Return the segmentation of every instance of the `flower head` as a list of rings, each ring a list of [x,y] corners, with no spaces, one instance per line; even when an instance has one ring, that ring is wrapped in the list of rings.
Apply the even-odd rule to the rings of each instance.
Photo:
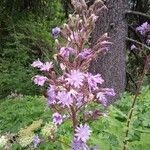
[[[115,89],[109,88],[104,88],[104,93],[109,96],[115,96],[116,94],[114,90]]]
[[[70,55],[75,53],[75,50],[73,48],[69,47],[62,47],[60,50],[59,54],[63,57],[67,57],[67,59]]]
[[[56,27],[52,29],[52,34],[54,38],[58,38],[59,35],[61,31],[62,30],[58,27]]]
[[[97,84],[102,84],[104,81],[101,76],[100,74],[94,75],[90,74],[92,73],[87,73],[86,76],[88,83],[90,88],[96,89],[97,88]]]
[[[34,146],[35,148],[39,145],[41,141],[38,135],[35,135],[34,139],[33,140]]]
[[[106,107],[108,105],[108,101],[107,100],[104,92],[100,92],[96,94],[98,95],[96,97],[101,104]]]
[[[131,46],[131,50],[137,49],[137,48],[134,44]]]
[[[53,68],[53,63],[51,62],[47,62],[41,66],[40,69],[42,71],[48,71]]]
[[[83,59],[87,59],[92,56],[92,50],[90,49],[84,49],[80,54],[79,52],[79,56]]]
[[[50,86],[48,89],[47,93],[48,97],[48,101],[47,102],[48,106],[52,105],[56,103],[56,94],[55,90],[53,86]]]
[[[65,79],[67,82],[69,84],[75,87],[75,88],[79,88],[83,85],[83,81],[85,77],[84,74],[85,73],[83,73],[78,70],[71,70],[71,73],[69,74],[67,74],[67,78]]]
[[[148,44],[146,45],[150,45],[150,39],[147,39],[146,43]]]
[[[77,141],[75,138],[72,143],[72,150],[89,150],[88,145],[87,147],[86,143],[82,142],[81,140]]]
[[[82,125],[82,123],[79,128],[78,126],[75,130],[76,134],[75,132],[75,137],[76,137],[78,142],[79,141],[82,140],[80,141],[85,142],[89,139],[89,135],[90,136],[92,131],[90,130],[89,126],[85,124],[86,125]]]
[[[147,31],[150,30],[150,24],[147,23],[149,22],[146,22],[144,23],[140,26],[136,28],[136,31],[140,32],[140,34],[144,36]]]
[[[40,68],[44,65],[43,64],[38,58],[38,60],[33,62],[31,65],[33,67]]]
[[[53,114],[53,124],[54,122],[57,126],[57,124],[60,125],[63,121],[63,116],[57,112]]]
[[[58,103],[63,105],[63,107],[67,106],[68,108],[71,104],[72,106],[73,100],[69,93],[65,91],[59,91],[57,95],[57,99],[60,101]]]
[[[40,86],[43,86],[45,82],[47,79],[48,78],[40,75],[36,75],[33,80],[34,80],[34,83]]]

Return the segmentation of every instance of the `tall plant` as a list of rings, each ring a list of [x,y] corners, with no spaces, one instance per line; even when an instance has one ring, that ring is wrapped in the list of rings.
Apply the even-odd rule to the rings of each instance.
[[[89,37],[95,26],[95,23],[98,18],[98,14],[104,9],[106,9],[105,5],[100,1],[98,0],[92,5],[88,8],[84,0],[72,0],[72,4],[73,4],[77,14],[69,15],[69,19],[67,24],[64,24],[63,28],[61,29],[57,27],[52,30],[53,35],[56,40],[56,47],[58,51],[54,56],[54,62],[46,62],[44,63],[39,60],[33,62],[32,66],[37,68],[41,70],[45,75],[44,76],[36,75],[33,79],[34,83],[40,86],[44,86],[45,82],[48,87],[47,94],[46,92],[48,98],[47,101],[48,106],[54,111],[53,116],[52,114],[53,122],[57,125],[61,124],[67,119],[72,120],[73,134],[72,150],[83,149],[89,149],[86,143],[89,138],[91,134],[91,130],[89,126],[86,122],[86,117],[92,119],[98,116],[106,115],[105,112],[101,112],[100,110],[90,109],[86,107],[91,103],[95,103],[98,105],[102,105],[106,109],[108,106],[108,100],[110,96],[115,96],[114,90],[110,88],[101,88],[100,86],[104,81],[99,73],[95,75],[88,72],[88,68],[92,60],[96,58],[98,54],[107,52],[110,44],[112,44],[108,40],[107,34],[102,35],[98,40],[93,48],[90,48],[90,45],[88,41]],[[60,35],[64,40],[63,44],[60,44],[58,39]],[[58,70],[55,68],[61,68]],[[80,121],[83,120],[83,122]]]

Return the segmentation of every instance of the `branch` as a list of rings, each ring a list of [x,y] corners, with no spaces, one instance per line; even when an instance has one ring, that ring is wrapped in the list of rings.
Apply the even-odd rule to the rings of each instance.
[[[137,41],[138,40],[135,40],[131,38],[127,37],[126,40],[137,43],[138,44],[148,49],[149,51],[150,49],[150,47],[145,44],[142,43]]]
[[[140,12],[136,11],[129,10],[124,13],[128,15],[129,14],[133,15],[137,15],[145,17],[149,19],[150,19],[150,15]]]

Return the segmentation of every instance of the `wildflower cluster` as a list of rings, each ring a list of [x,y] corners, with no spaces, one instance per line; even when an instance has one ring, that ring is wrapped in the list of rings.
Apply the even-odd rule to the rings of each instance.
[[[136,32],[140,33],[140,34],[144,40],[147,45],[150,46],[150,24],[148,22],[144,22],[144,23],[136,28]],[[137,46],[133,44],[131,47],[131,50],[138,49],[138,47]]]
[[[96,58],[98,54],[102,53],[107,51],[110,44],[112,44],[108,40],[107,34],[102,35],[98,40],[96,44],[91,48],[88,40],[93,29],[94,29],[96,20],[98,19],[99,12],[106,8],[104,4],[100,1],[96,1],[93,5],[88,8],[84,0],[72,0],[72,4],[74,5],[75,9],[78,14],[74,15],[69,15],[69,19],[67,24],[64,24],[63,28],[61,29],[57,27],[52,30],[52,33],[55,39],[56,44],[57,52],[54,56],[54,61],[48,62],[43,62],[39,60],[33,62],[32,65],[33,67],[37,68],[45,74],[44,76],[40,75],[36,75],[33,79],[34,83],[40,86],[47,85],[48,87],[46,95],[47,95],[47,104],[54,112],[53,116],[52,114],[53,121],[56,125],[60,125],[67,119],[71,119],[72,121],[74,133],[73,146],[74,148],[78,145],[86,145],[86,141],[88,140],[91,133],[90,127],[86,124],[80,124],[77,118],[81,117],[84,118],[80,112],[90,103],[95,103],[103,105],[106,108],[108,105],[108,98],[111,96],[115,96],[114,90],[109,88],[99,88],[104,81],[100,74],[93,74],[88,72],[88,68],[92,60]],[[65,42],[62,44],[59,43],[59,36],[63,37]],[[95,114],[95,110],[91,110],[91,119]],[[55,71],[55,67],[59,67],[61,71],[57,72]],[[104,114],[103,112],[99,112],[100,115]],[[73,148],[71,149],[78,150]]]

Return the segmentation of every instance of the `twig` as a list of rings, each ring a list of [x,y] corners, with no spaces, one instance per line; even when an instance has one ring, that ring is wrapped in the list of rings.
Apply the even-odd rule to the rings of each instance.
[[[150,15],[140,12],[136,11],[129,10],[124,13],[128,14],[137,15],[145,17],[149,19],[150,19]]]
[[[142,43],[137,41],[138,40],[135,40],[131,38],[127,37],[126,40],[137,43],[138,44],[148,49],[149,51],[150,49],[150,47],[145,44]]]

